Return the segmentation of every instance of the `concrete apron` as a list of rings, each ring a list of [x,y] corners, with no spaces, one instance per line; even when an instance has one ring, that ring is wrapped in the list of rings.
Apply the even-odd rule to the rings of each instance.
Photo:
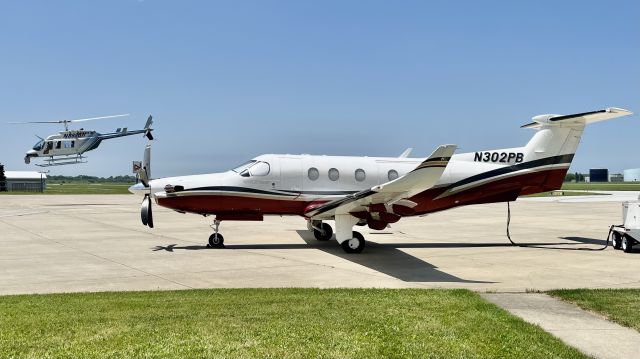
[[[640,357],[640,333],[611,322],[595,314],[582,310],[577,306],[552,297],[545,294],[529,293],[480,293],[482,297],[530,323],[538,325],[546,331],[557,337],[567,344],[576,348],[585,354],[597,358],[626,359],[624,358],[634,359]]]

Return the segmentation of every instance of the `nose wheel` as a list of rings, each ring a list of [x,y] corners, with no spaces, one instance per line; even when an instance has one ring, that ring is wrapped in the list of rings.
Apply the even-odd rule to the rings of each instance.
[[[219,233],[214,233],[209,237],[207,246],[211,248],[220,248],[224,247],[224,237]]]
[[[223,248],[224,246],[224,237],[218,231],[221,221],[216,219],[211,227],[214,229],[214,234],[213,234],[209,237],[207,247],[210,248]]]

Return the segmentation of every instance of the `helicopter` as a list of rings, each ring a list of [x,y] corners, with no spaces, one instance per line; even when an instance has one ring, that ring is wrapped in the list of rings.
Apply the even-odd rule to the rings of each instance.
[[[105,140],[120,137],[142,134],[150,140],[153,140],[151,124],[153,123],[151,114],[149,117],[143,129],[130,131],[126,128],[118,128],[115,132],[111,133],[102,134],[92,130],[85,130],[83,127],[78,130],[69,129],[69,124],[73,123],[129,116],[127,114],[106,116],[71,120],[47,121],[23,122],[9,122],[13,124],[48,123],[59,123],[64,125],[64,130],[56,134],[44,138],[37,136],[40,140],[27,152],[24,158],[25,164],[30,164],[32,158],[41,157],[44,162],[36,165],[42,167],[46,167],[82,163],[87,163],[85,153],[95,149]]]

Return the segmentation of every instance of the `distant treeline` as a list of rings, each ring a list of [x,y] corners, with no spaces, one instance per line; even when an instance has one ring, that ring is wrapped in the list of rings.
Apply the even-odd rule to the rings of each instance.
[[[100,183],[136,183],[136,177],[128,175],[122,176],[99,177],[83,175],[74,176],[51,175],[46,177],[49,181],[65,183],[68,182],[77,182]]]

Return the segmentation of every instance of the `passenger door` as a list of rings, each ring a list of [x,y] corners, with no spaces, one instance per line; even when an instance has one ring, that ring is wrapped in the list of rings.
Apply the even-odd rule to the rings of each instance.
[[[292,157],[281,157],[280,160],[280,190],[291,192],[295,192],[295,193],[299,194],[303,191],[302,180],[302,161],[300,158]]]

